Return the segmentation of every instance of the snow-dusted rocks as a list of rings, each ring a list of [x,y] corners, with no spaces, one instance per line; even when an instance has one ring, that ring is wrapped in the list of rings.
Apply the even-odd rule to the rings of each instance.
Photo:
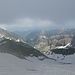
[[[66,44],[68,45],[56,47],[56,49],[63,49],[71,47],[71,43]]]
[[[16,42],[20,42],[20,39],[17,39]]]

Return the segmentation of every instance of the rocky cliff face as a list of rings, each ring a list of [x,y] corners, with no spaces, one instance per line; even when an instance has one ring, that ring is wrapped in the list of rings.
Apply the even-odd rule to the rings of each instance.
[[[62,35],[57,35],[55,36],[48,37],[44,38],[42,35],[42,38],[39,37],[36,44],[34,45],[34,49],[35,48],[41,51],[42,52],[48,52],[46,51],[54,49],[59,46],[64,46],[69,43],[71,43],[72,37],[71,38],[68,34],[68,36],[66,35],[60,36]],[[57,36],[58,36],[58,37],[57,38]],[[49,38],[49,39],[48,40],[48,38]]]

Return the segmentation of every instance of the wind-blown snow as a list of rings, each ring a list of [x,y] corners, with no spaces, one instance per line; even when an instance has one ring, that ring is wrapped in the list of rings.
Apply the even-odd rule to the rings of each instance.
[[[0,53],[0,75],[75,75],[75,63],[71,64],[62,64],[55,61],[54,60],[46,59],[42,61],[39,60],[35,57],[28,57],[27,60],[21,59],[18,58],[10,54]]]

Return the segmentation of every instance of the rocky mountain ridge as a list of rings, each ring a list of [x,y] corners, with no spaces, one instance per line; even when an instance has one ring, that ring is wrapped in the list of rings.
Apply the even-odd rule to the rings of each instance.
[[[27,30],[26,33],[27,35],[25,37],[21,37],[24,39],[25,39],[26,42],[30,45],[36,49],[37,49],[43,53],[49,50],[51,50],[57,47],[58,46],[64,46],[69,43],[71,43],[73,37],[75,33],[75,29],[67,29],[69,30],[65,29],[67,30],[63,29],[65,30],[37,30],[33,31],[35,30],[28,32],[28,34],[27,34]],[[24,31],[24,33],[25,33],[25,32]],[[24,35],[24,34],[23,33],[23,35]]]

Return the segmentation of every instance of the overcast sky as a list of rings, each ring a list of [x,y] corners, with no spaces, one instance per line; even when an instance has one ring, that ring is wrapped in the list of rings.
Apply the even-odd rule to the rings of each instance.
[[[59,26],[57,27],[61,26],[62,28],[62,26],[66,27],[71,26],[69,27],[74,27],[75,23],[75,0],[0,0],[0,25],[1,27],[5,27],[9,29],[15,29],[17,26],[19,30],[21,28],[33,27],[48,26]]]

